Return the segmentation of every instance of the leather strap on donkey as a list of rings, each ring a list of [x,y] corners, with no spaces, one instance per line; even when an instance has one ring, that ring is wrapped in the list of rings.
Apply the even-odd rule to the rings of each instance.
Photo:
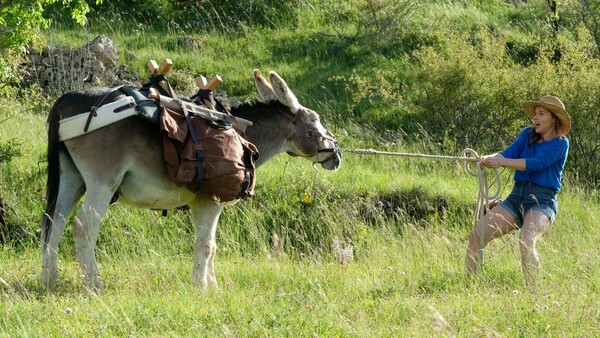
[[[109,94],[116,90],[120,89],[123,85],[115,87],[112,88],[101,96],[98,99],[95,103],[90,109],[84,129],[84,132],[88,132],[91,121],[94,116],[97,116],[97,111],[98,107],[100,107]]]
[[[208,103],[219,110],[220,103],[212,98],[212,94],[208,94],[202,90],[193,99],[194,103],[180,99],[172,99],[177,101],[177,111],[163,104],[160,127],[163,132],[163,147],[165,159],[170,177],[178,185],[185,185],[191,192],[210,196],[221,202],[226,202],[254,195],[256,161],[258,157],[258,151],[254,145],[243,138],[232,126],[231,119],[236,118],[226,113],[220,113],[222,118],[214,119],[205,114],[196,114],[195,110]],[[149,98],[158,96],[159,101],[163,103],[162,95],[149,94]],[[171,87],[173,98],[177,97]]]
[[[185,105],[182,105],[182,109],[188,126],[188,131],[192,139],[193,143],[197,146],[195,151],[196,159],[196,190],[200,190],[200,185],[203,179],[204,165],[204,154],[202,150],[200,150],[200,143],[190,116]]]
[[[91,108],[88,114],[84,128],[84,133],[88,133],[93,117],[98,116],[98,110],[110,94],[116,91],[120,91],[128,96],[133,97],[134,101],[129,101],[124,105],[117,107],[112,110],[113,113],[119,113],[132,108],[137,108],[140,116],[158,125],[158,106],[154,100],[149,99],[141,93],[132,87],[127,85],[120,85],[111,88],[100,96]]]

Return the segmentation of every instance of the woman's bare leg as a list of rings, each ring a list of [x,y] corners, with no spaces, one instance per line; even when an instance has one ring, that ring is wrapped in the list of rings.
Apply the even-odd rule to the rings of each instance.
[[[487,213],[484,219],[479,221],[469,235],[466,259],[466,266],[467,278],[471,278],[477,271],[483,263],[484,248],[492,240],[517,229],[516,221],[510,212],[498,204]]]
[[[536,281],[539,270],[540,261],[536,247],[537,242],[549,227],[551,223],[547,216],[539,210],[534,210],[527,213],[524,218],[523,227],[521,233],[520,244],[522,267],[526,283],[530,288],[535,288]]]

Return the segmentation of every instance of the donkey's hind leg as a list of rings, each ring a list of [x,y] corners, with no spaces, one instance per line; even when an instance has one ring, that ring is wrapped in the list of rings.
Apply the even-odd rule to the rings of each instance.
[[[190,207],[195,221],[196,239],[194,247],[194,264],[192,274],[192,280],[202,288],[204,289],[210,286],[216,289],[218,288],[216,277],[214,271],[214,260],[217,247],[215,238],[217,225],[223,206],[210,199],[197,199]]]
[[[76,248],[76,253],[79,264],[83,270],[84,276],[95,288],[102,288],[102,283],[99,274],[95,254],[95,247],[99,234],[99,224],[108,207],[115,190],[104,186],[87,187],[87,194],[81,208],[73,225],[73,236]]]
[[[41,276],[42,282],[47,287],[56,281],[58,274],[58,245],[73,207],[80,199],[83,195],[85,191],[84,183],[82,178],[70,158],[61,155],[61,170],[59,187],[54,209],[51,215],[44,214],[42,220],[43,223],[49,222],[48,226],[42,226],[41,242],[42,254],[42,272]]]

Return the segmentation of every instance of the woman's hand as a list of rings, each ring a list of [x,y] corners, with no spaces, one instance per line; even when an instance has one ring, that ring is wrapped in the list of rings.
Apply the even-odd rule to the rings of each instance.
[[[501,154],[497,153],[496,153],[492,155],[487,155],[480,157],[480,163],[485,166],[493,169],[502,166],[502,161],[503,163],[504,158]]]

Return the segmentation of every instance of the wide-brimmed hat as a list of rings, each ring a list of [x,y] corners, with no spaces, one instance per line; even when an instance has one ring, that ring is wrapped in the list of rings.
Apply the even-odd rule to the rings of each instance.
[[[541,106],[554,114],[561,122],[561,128],[559,131],[560,134],[564,136],[569,132],[571,125],[571,119],[569,115],[565,110],[565,106],[561,100],[557,96],[547,95],[549,96],[544,96],[538,101],[528,101],[524,102],[524,108],[527,114],[533,119],[535,112],[535,107]]]

